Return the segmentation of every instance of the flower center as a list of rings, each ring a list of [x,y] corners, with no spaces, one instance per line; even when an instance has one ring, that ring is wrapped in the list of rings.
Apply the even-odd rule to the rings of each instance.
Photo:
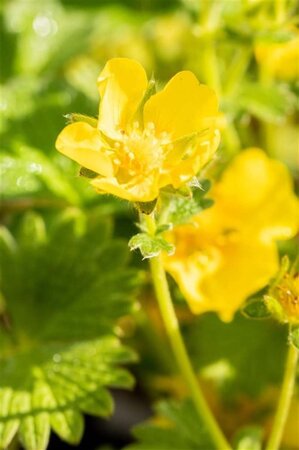
[[[164,148],[165,144],[169,143],[169,137],[167,133],[163,133],[158,136],[156,135],[154,123],[150,122],[146,124],[145,128],[141,129],[139,122],[135,122],[129,132],[121,131],[121,136],[119,140],[115,141],[113,148],[113,153],[112,160],[115,168],[115,172],[118,179],[123,182],[127,181],[129,178],[139,176],[143,177],[153,171],[161,167],[164,157]]]

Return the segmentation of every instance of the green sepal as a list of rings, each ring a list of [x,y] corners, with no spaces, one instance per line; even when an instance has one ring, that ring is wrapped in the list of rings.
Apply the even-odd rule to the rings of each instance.
[[[90,179],[96,178],[99,174],[91,170],[84,167],[81,167],[79,173],[79,175],[84,177]]]
[[[142,213],[147,215],[151,214],[154,210],[156,206],[157,202],[157,199],[152,200],[154,201],[144,202],[137,202],[135,203],[135,207]]]
[[[155,232],[155,235],[158,235],[170,230],[174,227],[173,226],[171,223],[164,223],[166,224],[162,224],[158,226]]]
[[[289,339],[292,344],[299,350],[299,325],[292,327],[289,334]]]
[[[87,123],[93,127],[96,128],[98,122],[96,118],[88,116],[83,114],[77,113],[70,113],[63,116],[67,119],[68,123],[83,122]]]
[[[151,258],[159,255],[163,250],[169,255],[174,253],[175,249],[174,245],[169,243],[164,239],[160,236],[152,236],[146,233],[138,233],[130,239],[129,244],[128,244],[131,251],[134,250],[139,249],[144,259]]]
[[[167,185],[161,189],[161,192],[167,195],[173,195],[189,199],[192,198],[192,191],[190,187],[187,185],[179,187],[181,188],[176,189],[171,185]]]
[[[156,93],[156,83],[154,79],[151,79],[148,84],[147,88],[141,101],[133,118],[133,122],[135,121],[139,122],[140,125],[143,126],[143,111],[145,103],[147,102],[150,97]]]
[[[277,320],[282,323],[286,322],[285,314],[283,309],[281,305],[274,297],[270,295],[266,295],[264,298],[266,303],[266,305],[272,316]]]
[[[255,298],[250,300],[249,300],[242,309],[242,313],[246,318],[253,319],[265,319],[270,317],[271,313],[267,306],[267,305],[263,299],[259,298]]]

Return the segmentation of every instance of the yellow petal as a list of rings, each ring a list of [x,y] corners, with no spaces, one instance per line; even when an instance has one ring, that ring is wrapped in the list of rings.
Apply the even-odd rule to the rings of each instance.
[[[111,176],[113,173],[113,166],[108,156],[104,152],[105,148],[105,144],[102,140],[98,130],[85,122],[76,122],[65,127],[59,135],[56,141],[56,148],[66,156],[75,161],[84,167],[104,176]]]
[[[146,103],[144,109],[144,121],[145,125],[150,122],[154,123],[157,134],[164,132],[169,132],[173,140],[203,129],[208,128],[212,125],[211,118],[217,115],[217,101],[215,93],[208,87],[200,84],[194,74],[189,71],[182,71],[177,74],[170,80],[162,91],[152,96]]]
[[[182,185],[186,184],[186,182],[196,175],[202,167],[210,161],[218,147],[220,140],[220,136],[216,129],[215,132],[206,134],[198,137],[194,136],[194,142],[190,142],[190,146],[187,143],[185,151],[189,152],[192,154],[185,159],[179,159],[180,153],[184,154],[184,150],[180,149],[180,144],[173,143],[174,148],[171,152],[167,154],[166,162],[167,176],[168,183],[173,185],[174,188],[178,188]]]
[[[266,285],[278,269],[278,258],[275,244],[264,244],[256,240],[246,240],[228,241],[222,246],[209,246],[201,251],[194,250],[188,257],[180,258],[175,256],[165,257],[165,267],[177,282],[193,313],[198,314],[213,310],[218,313],[224,321],[229,321],[247,298]]]
[[[279,264],[277,250],[275,244],[265,244],[255,240],[244,239],[236,242],[228,242],[221,249],[221,259],[219,265],[215,273],[211,273],[202,281],[201,290],[203,296],[211,307],[211,310],[217,311],[222,319],[226,321],[231,320],[234,314],[242,305],[248,297],[267,285],[270,280],[278,270]],[[195,303],[193,308],[197,309]]]
[[[99,177],[92,180],[91,183],[96,189],[105,193],[109,193],[121,198],[127,200],[135,202],[146,202],[151,201],[158,197],[159,191],[155,177],[155,175],[152,175],[142,180],[132,180],[130,183],[124,184],[119,183],[116,177],[110,178],[103,178]]]
[[[115,132],[126,129],[127,125],[132,118],[138,107],[142,99],[148,84],[146,73],[141,64],[133,60],[125,58],[115,58],[108,61],[99,76],[97,81],[101,100],[99,114],[99,120],[98,127],[109,136],[114,137]]]
[[[299,227],[299,203],[293,191],[291,176],[283,164],[267,157],[265,153],[258,149],[249,149],[239,154],[225,172],[221,180],[213,190],[213,197],[215,201],[218,215],[221,219],[224,227],[241,229],[249,234],[258,235],[267,242],[276,239],[286,239],[295,235]]]

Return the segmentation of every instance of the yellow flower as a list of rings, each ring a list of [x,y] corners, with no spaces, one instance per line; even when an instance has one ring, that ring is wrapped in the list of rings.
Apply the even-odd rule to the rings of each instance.
[[[84,122],[77,122],[65,127],[58,137],[56,144],[57,150],[99,175],[90,182],[98,191],[109,193],[131,201],[146,202],[151,201],[158,197],[160,189],[167,185],[177,188],[184,184],[196,174],[212,157],[219,143],[219,132],[215,125],[217,114],[217,100],[215,94],[206,86],[200,84],[192,72],[186,71],[176,74],[167,84],[163,90],[146,100],[149,84],[143,67],[136,61],[124,58],[116,58],[108,61],[98,79],[98,86],[101,99],[97,127]]]
[[[299,325],[299,273],[292,274],[286,272],[280,280],[278,284],[271,288],[269,294],[265,296],[265,300],[268,308],[274,317],[281,322]]]
[[[174,256],[165,256],[165,267],[177,282],[193,313],[202,313],[206,311],[217,311],[223,320],[230,320],[247,297],[265,286],[278,270],[278,254],[275,241],[289,238],[295,235],[299,227],[298,201],[293,192],[291,179],[285,167],[280,162],[269,159],[260,149],[248,149],[240,154],[227,169],[220,180],[213,188],[211,194],[215,202],[213,206],[196,216],[193,224],[180,225],[168,234],[177,247]]]
[[[274,42],[260,43],[256,46],[255,53],[258,63],[264,66],[266,73],[278,78],[286,80],[292,80],[298,78],[299,74],[299,31],[295,29],[296,30],[290,30],[294,32],[294,37],[285,42],[278,43]]]

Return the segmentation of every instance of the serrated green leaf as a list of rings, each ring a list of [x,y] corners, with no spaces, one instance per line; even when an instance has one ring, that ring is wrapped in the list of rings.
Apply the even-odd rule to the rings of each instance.
[[[130,250],[139,249],[144,259],[153,257],[159,255],[163,251],[170,255],[174,253],[174,246],[166,241],[160,236],[152,236],[146,233],[139,233],[132,237],[129,242],[129,246]]]
[[[172,401],[159,403],[156,407],[156,415],[153,419],[158,419],[157,424],[153,420],[137,426],[133,431],[133,434],[138,441],[137,443],[127,446],[126,450],[194,450],[216,450],[207,433],[203,424],[199,419],[195,408],[190,400],[186,400],[180,404]]]
[[[166,224],[162,224],[158,226],[155,232],[156,235],[158,235],[170,230],[173,228],[173,225],[170,223]]]
[[[22,419],[20,424],[19,433],[20,440],[22,444],[26,449],[31,450],[42,450],[46,448],[48,444],[50,433],[50,426],[49,415],[46,411],[41,413],[26,417]]]
[[[97,340],[89,341],[79,344],[50,345],[20,354],[7,359],[1,358],[0,383],[1,412],[0,419],[0,443],[7,446],[19,428],[20,439],[25,448],[31,450],[44,450],[47,446],[51,426],[54,431],[63,439],[72,444],[78,443],[82,435],[83,429],[83,419],[80,411],[104,417],[110,415],[113,410],[113,401],[106,388],[110,386],[127,387],[132,387],[133,379],[126,371],[115,366],[133,361],[135,357],[134,353],[121,345],[118,339],[112,336],[108,336]]]
[[[1,252],[1,289],[5,300],[3,308],[9,319],[9,326],[0,328],[1,353],[0,358],[0,448],[6,448],[17,433],[22,444],[26,450],[44,450],[47,446],[51,427],[62,439],[77,445],[83,433],[83,412],[106,417],[113,412],[113,402],[107,387],[131,388],[134,382],[133,377],[121,366],[137,359],[136,355],[113,335],[117,319],[132,310],[134,293],[140,281],[138,273],[126,267],[129,253],[125,242],[111,239],[110,221],[88,220],[80,212],[72,208],[58,217],[49,231],[40,216],[30,213],[20,222],[17,242],[4,227],[0,234],[0,242],[5,251]]]
[[[51,425],[56,434],[63,440],[71,444],[75,445],[79,443],[83,434],[84,424],[82,415],[76,410],[68,409],[64,411],[57,411],[51,415]]]
[[[7,418],[11,409],[13,400],[14,393],[11,388],[4,388],[0,390],[0,449],[1,448],[7,448],[9,444],[12,440],[16,433],[19,427],[19,419],[15,417],[8,420],[1,420],[3,418]]]
[[[205,197],[209,190],[211,186],[211,182],[208,180],[203,180],[198,182],[191,190],[189,188],[189,194],[186,198],[176,195],[171,196],[167,199],[168,203],[165,205],[166,211],[167,221],[172,224],[176,225],[188,222],[190,219],[201,211],[212,206],[214,202],[211,198],[207,198]]]

